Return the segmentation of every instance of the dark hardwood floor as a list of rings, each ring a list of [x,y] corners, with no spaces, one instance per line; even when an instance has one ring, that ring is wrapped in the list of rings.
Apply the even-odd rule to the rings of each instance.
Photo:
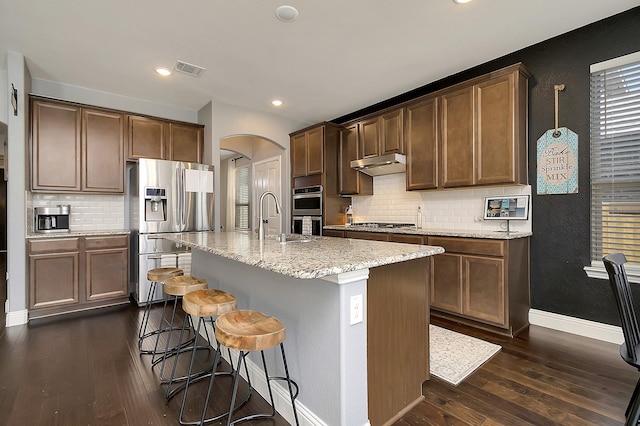
[[[176,425],[181,400],[180,395],[166,404],[163,387],[158,384],[158,368],[150,367],[150,356],[138,355],[136,333],[141,311],[134,305],[30,322],[28,326],[9,327],[0,339],[0,425]],[[502,350],[456,388],[434,377],[423,385],[425,399],[395,425],[620,425],[624,423],[624,411],[639,374],[621,360],[616,345],[533,326],[514,340],[436,319],[432,323],[502,345]],[[187,410],[189,414],[197,413],[206,383],[202,382]],[[266,404],[257,394],[244,410],[266,410]],[[276,419],[250,423],[260,425],[287,425],[286,421],[278,416]],[[208,354],[203,350],[202,362],[206,363]],[[220,379],[219,386],[229,385]]]

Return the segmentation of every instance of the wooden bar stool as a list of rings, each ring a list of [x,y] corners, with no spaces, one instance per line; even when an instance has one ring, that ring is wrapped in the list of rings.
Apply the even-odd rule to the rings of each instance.
[[[169,327],[162,330],[156,334],[156,340],[153,352],[152,365],[162,362],[159,376],[162,383],[166,383],[169,379],[164,377],[164,368],[167,357],[174,355],[181,351],[191,349],[186,347],[197,340],[197,335],[182,343],[182,336],[186,323],[190,321],[189,317],[185,318],[181,326],[175,326],[175,317],[179,298],[192,291],[205,289],[209,286],[206,280],[192,276],[181,275],[166,279],[163,283],[164,303],[161,323],[165,323],[167,306],[169,300],[173,300],[173,307]],[[170,347],[170,343],[173,332],[178,330],[180,329],[180,338],[177,345]],[[162,335],[166,335],[164,350],[159,350],[158,346]],[[191,323],[190,329],[195,331]],[[209,348],[208,344],[205,348]]]
[[[299,392],[298,385],[290,379],[283,342],[286,335],[285,326],[275,317],[266,315],[260,312],[251,310],[236,310],[220,315],[216,321],[215,336],[219,344],[239,351],[238,360],[235,372],[231,402],[226,426],[249,420],[274,417],[276,413],[271,386],[271,380],[283,380],[287,382],[296,425],[299,425],[295,404],[295,400]],[[271,414],[258,414],[246,416],[232,421],[233,412],[238,389],[239,373],[243,361],[246,369],[246,356],[253,351],[260,351],[271,403],[272,410]],[[269,376],[265,358],[264,351],[277,345],[280,346],[285,375],[285,377]],[[251,384],[247,373],[247,380],[251,391]],[[295,395],[291,386],[296,386]],[[215,357],[221,356],[219,349]]]
[[[150,283],[150,285],[146,303],[138,335],[138,346],[141,354],[150,354],[154,352],[150,350],[143,350],[142,348],[144,340],[150,336],[154,335],[162,329],[162,322],[159,326],[157,330],[147,332],[148,323],[152,304],[151,301],[156,290],[158,283],[162,283],[167,279],[175,276],[179,276],[183,275],[183,270],[180,268],[166,267],[150,269],[147,273],[147,279]]]
[[[195,316],[198,320],[195,335],[198,336],[202,325],[205,325],[205,331],[207,320],[211,326],[215,330],[216,317],[226,312],[235,310],[237,306],[237,299],[231,294],[215,289],[206,289],[190,292],[184,295],[182,303],[183,309],[192,322]],[[189,386],[196,381],[201,380],[207,377],[213,377],[220,374],[232,374],[232,372],[217,372],[215,371],[220,360],[219,353],[219,344],[216,345],[216,356],[212,365],[206,372],[210,374],[194,373],[193,370],[197,349],[195,343],[192,348],[192,352],[190,364],[188,372],[186,376],[186,382],[183,387],[172,390],[171,385],[174,381],[176,362],[174,365],[169,386],[167,390],[167,399],[171,397],[178,391],[184,388],[184,393],[179,418],[180,424],[186,425],[197,424],[201,424],[223,418],[227,413],[206,420],[193,422],[185,421],[183,416],[189,390]],[[211,391],[211,387],[213,380],[211,380],[204,405],[202,417],[204,419],[209,401]],[[180,342],[182,339],[183,327],[181,333]]]

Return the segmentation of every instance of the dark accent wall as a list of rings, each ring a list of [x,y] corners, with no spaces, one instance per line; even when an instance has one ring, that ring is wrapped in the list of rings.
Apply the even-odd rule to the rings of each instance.
[[[529,83],[529,180],[532,187],[532,218],[533,236],[531,240],[531,307],[536,309],[608,324],[619,324],[618,312],[607,280],[589,279],[582,267],[590,264],[590,156],[589,91],[590,65],[640,50],[640,6],[625,12],[504,56],[332,121],[342,123],[521,61],[533,73]],[[579,135],[579,190],[578,194],[536,196],[537,156],[536,141],[545,131],[554,127],[554,85],[563,83],[567,87],[559,95],[559,125],[571,129]],[[640,297],[640,289],[636,295],[636,302]]]

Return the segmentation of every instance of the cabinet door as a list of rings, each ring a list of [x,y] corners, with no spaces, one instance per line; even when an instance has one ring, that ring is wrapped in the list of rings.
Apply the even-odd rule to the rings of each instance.
[[[379,148],[379,116],[374,118],[360,122],[360,134],[361,158],[371,157],[380,155]]]
[[[404,129],[403,108],[383,114],[380,119],[380,124],[381,130],[380,134],[381,154],[399,153],[404,154]]]
[[[515,183],[516,179],[515,142],[517,138],[515,134],[515,103],[514,74],[510,74],[505,76],[493,79],[475,86],[476,112],[476,184]]]
[[[431,271],[431,288],[430,292],[431,300],[430,306],[450,312],[458,314],[462,314],[462,256],[448,253],[444,253],[432,256]]]
[[[307,142],[307,175],[319,174],[324,171],[324,127],[320,127],[306,132]]]
[[[428,238],[421,235],[399,234],[390,234],[388,238],[389,242],[395,242],[413,244],[426,244],[425,239]]]
[[[30,296],[29,305],[30,309],[38,309],[76,304],[79,302],[79,252],[52,253],[29,255],[29,278]]]
[[[82,109],[82,149],[83,155],[82,178],[82,191],[124,193],[124,144],[125,118],[123,114],[89,109]]]
[[[31,167],[31,186],[33,190],[72,191],[81,191],[81,116],[80,107],[68,104],[39,100],[33,100],[32,105],[32,138]]]
[[[167,123],[163,121],[139,116],[128,116],[128,158],[132,160],[140,158],[168,159],[168,151]]]
[[[339,159],[339,191],[340,195],[373,195],[373,178],[356,170],[352,169],[350,165],[351,161],[359,159],[358,128],[357,123],[347,127],[341,131]]]
[[[471,318],[486,322],[490,322],[503,327],[506,323],[505,287],[504,278],[504,259],[475,256],[464,256],[464,305],[462,313]]]
[[[302,133],[291,137],[290,143],[291,145],[291,156],[292,166],[291,164],[292,172],[292,177],[299,177],[307,175],[307,159],[306,138],[306,134]]]
[[[169,145],[170,149],[170,154],[169,158],[174,161],[179,161],[197,163],[202,163],[203,159],[203,151],[204,147],[203,136],[203,130],[202,126],[182,124],[178,123],[169,123],[169,129],[170,141]]]
[[[86,299],[90,301],[122,297],[128,295],[128,236],[101,237],[86,237],[85,257],[86,267],[85,277]]]
[[[438,184],[438,169],[437,165],[438,145],[438,132],[437,128],[438,106],[437,98],[433,97],[406,107],[406,144],[407,162],[406,185],[407,190],[414,190],[435,189]]]
[[[442,186],[447,187],[468,186],[474,184],[474,115],[473,86],[442,95],[441,100],[442,105],[441,126],[442,156],[441,160],[442,168]]]

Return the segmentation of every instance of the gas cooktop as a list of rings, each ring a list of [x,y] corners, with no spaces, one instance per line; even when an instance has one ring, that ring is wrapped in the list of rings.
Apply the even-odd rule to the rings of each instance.
[[[397,223],[375,222],[365,222],[363,223],[354,223],[353,226],[357,226],[373,228],[396,228],[415,227],[415,224],[405,223]]]

